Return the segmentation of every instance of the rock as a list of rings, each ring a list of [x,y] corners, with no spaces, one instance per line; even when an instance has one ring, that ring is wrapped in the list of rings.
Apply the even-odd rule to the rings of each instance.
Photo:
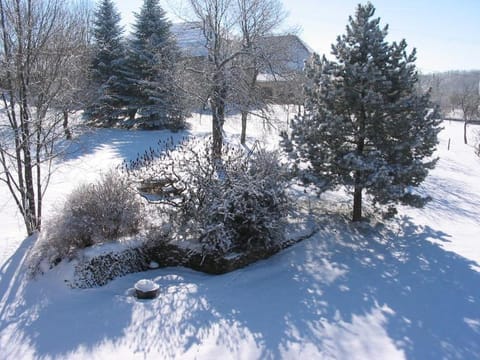
[[[160,267],[158,263],[154,261],[151,261],[149,264],[149,268],[152,269],[156,269]]]

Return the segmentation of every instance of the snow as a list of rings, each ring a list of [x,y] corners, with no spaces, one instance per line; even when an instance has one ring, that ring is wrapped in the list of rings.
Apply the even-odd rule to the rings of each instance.
[[[159,268],[159,264],[157,262],[153,261],[152,260],[149,264],[149,268],[151,269],[155,269]]]
[[[147,279],[142,279],[138,281],[137,281],[134,286],[135,289],[144,292],[149,292],[154,291],[159,289],[159,285],[152,281]]]
[[[445,121],[442,125],[445,129],[440,135],[441,143],[439,147],[440,162],[433,172],[434,176],[430,177],[423,187],[428,194],[433,194],[433,200],[423,210],[413,209],[404,209],[405,214],[415,219],[417,223],[426,224],[436,229],[441,229],[445,234],[445,241],[435,238],[430,240],[441,245],[444,249],[452,251],[473,261],[471,267],[480,265],[480,219],[479,215],[480,205],[480,188],[478,183],[480,166],[480,157],[476,156],[472,145],[463,145],[463,123],[451,121]],[[470,143],[474,143],[476,139],[475,133],[480,130],[480,126],[470,125],[468,129]],[[450,151],[447,150],[450,138]]]
[[[86,289],[69,289],[62,280],[70,276],[71,266],[66,261],[32,282],[25,279],[25,260],[36,237],[24,239],[21,222],[13,214],[14,207],[4,187],[0,184],[0,215],[2,230],[0,237],[0,346],[2,359],[139,359],[150,358],[213,359],[285,359],[308,358],[337,359],[399,359],[480,358],[480,187],[480,159],[474,155],[472,146],[463,144],[463,123],[444,122],[438,152],[440,161],[421,189],[434,198],[423,210],[402,208],[396,219],[386,224],[374,222],[352,225],[345,216],[350,202],[343,192],[327,193],[318,199],[298,186],[294,189],[313,215],[320,231],[313,237],[287,249],[269,259],[222,276],[211,276],[183,268],[156,269],[119,278],[100,288]],[[78,151],[65,159],[55,174],[47,198],[47,215],[78,182],[95,180],[100,172],[131,158],[171,133],[99,129],[78,139]],[[158,298],[145,302],[131,296],[131,285],[146,277],[160,286]],[[257,138],[267,140],[272,148],[277,141],[276,130],[266,131],[260,121],[250,127],[249,147]],[[207,135],[212,125],[206,115],[192,117],[190,135]],[[226,135],[231,142],[239,139],[239,124],[237,115],[226,123]],[[278,128],[285,122],[287,115],[278,109]],[[452,144],[447,151],[448,138]]]

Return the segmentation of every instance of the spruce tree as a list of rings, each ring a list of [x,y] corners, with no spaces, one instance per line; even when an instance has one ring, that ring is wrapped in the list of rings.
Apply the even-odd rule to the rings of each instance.
[[[102,0],[99,4],[94,14],[93,29],[93,38],[94,42],[91,69],[91,81],[94,88],[94,97],[92,102],[85,112],[86,116],[92,121],[98,124],[112,124],[122,112],[122,107],[124,106],[122,85],[123,81],[122,77],[123,72],[122,68],[125,55],[125,49],[122,40],[123,29],[120,25],[121,18],[112,1],[113,0]]]
[[[166,14],[159,4],[158,0],[144,0],[143,4],[139,13],[135,14],[136,20],[133,26],[132,38],[129,45],[126,74],[128,85],[128,93],[125,99],[128,104],[129,116],[133,126],[145,128],[162,128],[179,129],[184,127],[184,108],[176,82],[176,73],[175,66],[179,56],[179,52],[170,30],[170,23],[166,18]]]
[[[431,103],[429,93],[419,94],[416,85],[418,80],[415,64],[415,50],[408,54],[405,40],[389,44],[386,39],[388,27],[380,28],[380,18],[373,18],[375,10],[372,4],[357,7],[355,17],[350,17],[345,34],[337,38],[336,44],[332,45],[332,54],[337,61],[330,61],[315,55],[306,68],[307,77],[305,113],[293,122],[291,139],[289,146],[299,159],[309,162],[309,173],[322,184],[322,189],[346,186],[353,194],[353,222],[362,219],[362,195],[368,193],[375,204],[386,205],[390,214],[396,213],[395,204],[400,203],[421,206],[428,200],[412,190],[426,178],[428,171],[435,166],[436,159],[432,158],[437,142],[437,135],[439,131],[439,121],[435,107]]]

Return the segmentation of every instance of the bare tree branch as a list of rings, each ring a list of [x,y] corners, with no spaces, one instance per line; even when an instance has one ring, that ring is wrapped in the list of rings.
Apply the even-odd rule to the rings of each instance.
[[[0,75],[1,94],[8,122],[2,129],[0,136],[0,165],[3,171],[0,175],[0,180],[6,184],[22,215],[29,235],[41,228],[43,197],[48,186],[52,170],[52,162],[58,155],[56,146],[63,137],[59,112],[75,92],[73,84],[85,74],[74,71],[76,65],[84,69],[80,64],[85,64],[84,58],[87,50],[88,17],[82,17],[89,11],[85,4],[83,8],[73,7],[74,1],[50,0],[0,0],[0,37],[3,47],[0,51],[1,70]]]

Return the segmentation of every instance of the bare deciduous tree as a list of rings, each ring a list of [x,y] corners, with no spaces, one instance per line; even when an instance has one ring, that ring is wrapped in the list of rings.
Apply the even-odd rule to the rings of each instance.
[[[443,116],[447,118],[455,118],[455,113],[451,113],[456,109],[458,109],[458,104],[456,100],[452,102],[452,99],[458,98],[456,94],[462,93],[466,83],[472,86],[478,85],[480,78],[480,71],[476,70],[472,70],[470,71],[450,71],[437,73],[423,74],[419,75],[421,91],[425,91],[431,88],[432,100],[439,105]]]
[[[50,179],[53,159],[59,154],[57,144],[63,137],[64,110],[71,106],[66,104],[73,98],[78,84],[76,76],[80,76],[75,67],[80,65],[86,50],[87,17],[79,17],[73,7],[73,3],[61,0],[0,0],[0,58],[2,69],[0,75],[0,95],[5,109],[6,119],[1,120],[0,147],[0,163],[2,167],[0,180],[6,184],[24,220],[28,236],[41,228],[43,198]]]
[[[220,157],[223,143],[223,126],[225,119],[225,109],[228,90],[228,80],[229,72],[228,68],[234,59],[241,54],[232,37],[232,30],[235,24],[235,13],[233,12],[234,0],[188,0],[195,18],[200,22],[205,40],[205,45],[207,52],[207,57],[204,69],[201,70],[204,78],[208,87],[208,99],[212,113],[212,157]]]
[[[225,109],[227,102],[241,112],[242,118],[242,127],[241,142],[245,143],[247,118],[253,109],[265,109],[268,104],[262,96],[258,84],[258,77],[261,72],[270,69],[278,70],[281,66],[277,63],[272,68],[272,63],[280,59],[286,63],[283,55],[278,54],[286,49],[280,49],[276,46],[270,46],[265,39],[279,28],[286,15],[279,0],[187,0],[193,15],[189,20],[195,20],[201,26],[205,42],[206,54],[206,59],[202,69],[198,66],[187,66],[187,69],[200,75],[205,93],[212,113],[212,122],[213,156],[217,156],[221,153],[223,126],[225,118]],[[266,119],[266,111],[261,113]]]
[[[265,39],[269,35],[279,28],[286,16],[281,4],[278,0],[237,0],[238,24],[241,39],[242,49],[244,53],[241,59],[241,76],[238,82],[239,86],[237,100],[241,113],[242,128],[241,133],[241,143],[245,145],[246,135],[247,119],[252,108],[262,109],[266,107],[265,98],[261,96],[257,83],[260,72],[268,68],[273,68],[272,63],[279,56],[276,53],[279,49],[269,46]]]
[[[464,123],[464,143],[467,144],[468,143],[467,134],[467,126],[470,121],[475,120],[479,120],[480,114],[480,99],[479,86],[477,83],[470,81],[469,82],[465,81],[459,91],[455,92],[451,97],[451,102],[453,107],[459,108],[462,112]]]

